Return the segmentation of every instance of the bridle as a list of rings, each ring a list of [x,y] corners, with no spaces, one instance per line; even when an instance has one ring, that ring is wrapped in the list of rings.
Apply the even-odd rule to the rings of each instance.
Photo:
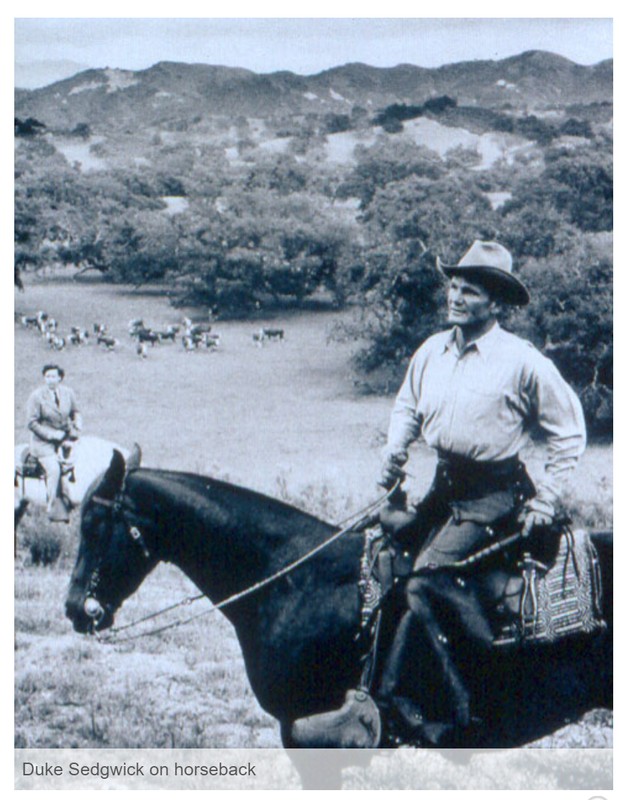
[[[130,524],[125,517],[126,509],[124,505],[124,485],[118,495],[112,500],[95,495],[91,496],[91,501],[109,510],[112,523],[122,520],[129,538],[139,546],[144,559],[149,560],[151,555],[141,531],[137,525]],[[91,599],[99,603],[102,608],[109,604],[102,603],[97,593],[100,581],[101,565],[103,558],[102,548],[100,546],[96,565],[92,571],[86,587],[86,601]],[[93,627],[92,631],[96,633],[96,627]]]
[[[128,527],[128,534],[133,541],[140,546],[145,559],[150,559],[150,552],[145,543],[144,538],[138,527],[132,525]],[[93,571],[89,583],[89,587],[95,588],[99,580],[99,567],[96,567]]]
[[[135,635],[118,638],[118,634],[155,618],[182,606],[188,606],[207,596],[203,593],[188,597],[125,625],[108,630],[105,637],[98,633],[94,624],[92,631],[101,643],[118,643],[156,634],[172,628],[187,624],[207,614],[220,610],[253,594],[291,572],[314,557],[346,534],[362,530],[375,521],[377,512],[384,502],[396,492],[400,484],[399,480],[396,484],[379,498],[360,511],[342,521],[332,535],[298,558],[276,572],[215,604],[195,615]],[[128,522],[125,517],[128,510],[124,507],[124,491],[122,491],[112,500],[93,495],[92,501],[109,509],[113,518],[121,518],[131,539],[139,545],[145,559],[150,559],[151,555],[139,527]],[[100,567],[102,559],[102,554],[91,574],[86,591],[86,598],[92,597],[100,603],[96,593],[100,579]]]

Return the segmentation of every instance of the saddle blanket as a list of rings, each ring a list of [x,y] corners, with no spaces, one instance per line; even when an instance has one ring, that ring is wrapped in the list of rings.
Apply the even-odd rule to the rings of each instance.
[[[550,569],[525,555],[519,564],[520,574],[513,579],[514,596],[518,599],[518,608],[508,621],[503,620],[495,640],[495,646],[548,642],[554,642],[564,637],[580,633],[592,633],[607,627],[601,616],[601,577],[597,554],[586,531],[566,529],[561,535],[556,559]]]
[[[499,647],[549,642],[580,633],[591,633],[606,628],[601,612],[601,578],[598,557],[587,532],[583,530],[572,531],[566,526],[560,536],[556,558],[550,568],[525,554],[509,576],[500,600],[489,612],[489,621],[495,633],[494,646]],[[412,575],[412,564],[403,570],[401,557],[387,546],[379,526],[364,530],[365,542],[359,583],[362,599],[361,627],[368,629],[382,600],[392,586],[395,573],[404,578]]]

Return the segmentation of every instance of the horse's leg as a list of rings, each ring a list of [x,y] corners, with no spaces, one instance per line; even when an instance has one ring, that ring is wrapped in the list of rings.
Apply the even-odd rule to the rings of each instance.
[[[29,505],[29,501],[26,497],[21,497],[18,503],[15,507],[14,514],[14,559],[17,555],[17,529],[20,522],[24,515],[25,515]]]
[[[614,563],[613,556],[613,535],[612,531],[597,531],[591,533],[591,541],[597,552],[601,572],[602,584],[602,608],[603,616],[608,625],[612,628],[613,624],[613,567]]]
[[[14,511],[14,526],[16,530],[19,523],[25,514],[28,508],[29,504],[29,500],[25,497],[21,497],[19,501],[16,505]]]

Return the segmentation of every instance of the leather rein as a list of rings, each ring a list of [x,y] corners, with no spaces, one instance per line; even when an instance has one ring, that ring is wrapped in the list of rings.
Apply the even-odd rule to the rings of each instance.
[[[192,616],[136,634],[119,638],[117,634],[142,624],[177,608],[190,605],[207,596],[203,593],[190,596],[122,626],[109,629],[105,635],[101,635],[93,625],[93,632],[99,642],[108,644],[119,643],[157,634],[167,630],[187,624],[201,617],[222,609],[253,594],[291,572],[311,559],[346,534],[362,530],[374,516],[383,503],[390,498],[400,485],[400,480],[378,499],[367,506],[359,512],[341,522],[331,536],[301,556],[278,571]],[[144,558],[149,559],[151,555],[138,526],[130,524],[125,518],[121,492],[120,496],[111,501],[94,495],[91,500],[110,509],[113,514],[120,516],[125,524],[128,534],[140,547]],[[96,592],[99,580],[99,570],[96,566],[91,575],[85,596],[97,599]]]

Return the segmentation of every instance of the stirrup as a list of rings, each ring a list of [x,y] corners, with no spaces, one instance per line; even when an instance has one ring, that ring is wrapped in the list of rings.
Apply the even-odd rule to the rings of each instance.
[[[340,709],[297,719],[292,725],[291,736],[295,746],[309,748],[372,748],[377,747],[381,736],[380,713],[375,703],[366,691],[353,689],[346,693],[345,701]]]

